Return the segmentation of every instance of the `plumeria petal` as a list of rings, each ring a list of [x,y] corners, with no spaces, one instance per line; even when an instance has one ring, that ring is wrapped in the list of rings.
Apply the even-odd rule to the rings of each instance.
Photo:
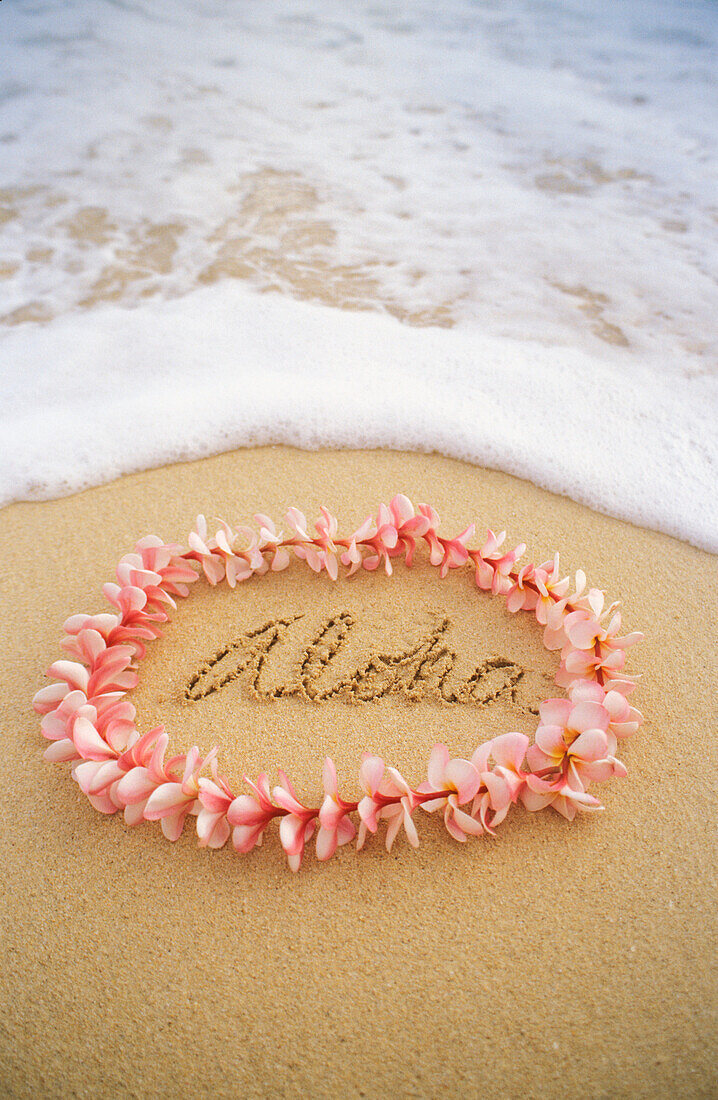
[[[447,763],[444,773],[444,778],[446,785],[452,787],[457,791],[458,803],[462,804],[472,799],[479,787],[481,780],[478,772],[470,761],[456,757]]]
[[[160,785],[149,796],[145,809],[145,819],[150,820],[158,820],[176,812],[177,808],[186,805],[188,800],[181,783],[168,782]]]
[[[427,769],[429,782],[435,790],[441,790],[446,766],[449,762],[450,756],[447,746],[441,743],[436,743],[433,748],[429,760]]]
[[[507,733],[492,739],[492,755],[499,765],[517,770],[521,767],[529,744],[529,739],[521,733]]]
[[[607,753],[607,738],[603,731],[596,729],[589,729],[580,734],[578,738],[571,745],[569,750],[570,754],[583,760],[592,761],[602,759]]]

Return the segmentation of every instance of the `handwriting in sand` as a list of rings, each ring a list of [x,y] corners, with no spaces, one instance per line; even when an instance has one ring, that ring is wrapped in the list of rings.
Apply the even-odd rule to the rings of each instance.
[[[294,696],[316,703],[334,700],[350,703],[364,703],[392,694],[401,694],[411,699],[433,699],[453,704],[487,704],[502,699],[515,702],[517,686],[526,672],[521,665],[503,656],[492,656],[481,662],[467,678],[459,683],[449,681],[457,656],[445,639],[452,622],[446,617],[441,618],[413,644],[397,652],[377,652],[348,674],[327,683],[332,665],[356,623],[353,613],[344,610],[327,618],[308,641],[301,641],[294,675],[285,683],[267,685],[267,670],[273,650],[285,640],[290,627],[304,616],[297,614],[269,620],[225,645],[197,669],[187,680],[183,696],[189,702],[197,702],[219,691],[231,682],[240,680],[253,697],[266,700]]]

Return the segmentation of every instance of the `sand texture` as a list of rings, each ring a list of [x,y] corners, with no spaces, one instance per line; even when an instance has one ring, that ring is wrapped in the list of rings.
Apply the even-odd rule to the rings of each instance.
[[[2,610],[6,681],[0,727],[2,751],[0,1092],[11,1097],[248,1097],[715,1097],[718,1021],[715,812],[716,559],[678,541],[610,519],[510,477],[438,457],[378,452],[300,452],[272,446],[133,475],[67,499],[10,506],[1,514]],[[458,845],[435,817],[418,813],[421,847],[415,853],[401,837],[389,855],[376,837],[360,855],[346,848],[325,865],[309,854],[299,875],[289,873],[274,830],[251,856],[198,850],[191,821],[173,846],[154,824],[132,829],[93,810],[61,765],[47,765],[31,699],[59,651],[61,624],[71,612],[106,610],[100,585],[113,577],[116,560],[148,531],[184,542],[198,510],[240,524],[259,509],[280,518],[291,503],[313,516],[322,502],[338,514],[345,532],[397,491],[434,504],[452,535],[473,519],[526,542],[538,562],[560,549],[566,571],[584,567],[591,583],[623,602],[626,627],[647,634],[629,663],[644,676],[634,698],[647,722],[622,754],[630,776],[599,788],[607,811],[568,823],[554,813],[516,812],[497,837]],[[445,579],[420,560],[413,570],[333,582],[299,566],[231,590],[198,584],[143,664],[135,698],[141,730],[165,721],[176,749],[221,743],[224,772],[234,780],[283,765],[306,795],[318,794],[322,759],[329,753],[351,791],[361,750],[380,751],[418,783],[435,740],[464,756],[495,731],[535,729],[533,708],[550,694],[556,656],[545,653],[536,624],[477,591],[468,571]]]

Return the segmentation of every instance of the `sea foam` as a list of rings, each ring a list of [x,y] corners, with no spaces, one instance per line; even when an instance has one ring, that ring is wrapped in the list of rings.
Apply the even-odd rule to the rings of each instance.
[[[18,367],[5,397],[0,491],[5,498],[60,495],[134,470],[250,444],[282,442],[304,447],[383,447],[435,451],[508,471],[596,508],[718,550],[718,528],[711,504],[715,487],[715,380],[708,376],[673,378],[670,385],[658,383],[652,369],[636,364],[626,376],[574,349],[550,348],[482,335],[474,330],[417,329],[373,313],[354,313],[254,292],[232,281],[173,300],[125,311],[103,307],[81,316],[69,315],[44,328],[20,328],[5,338],[4,353]],[[31,383],[19,365],[33,361]]]

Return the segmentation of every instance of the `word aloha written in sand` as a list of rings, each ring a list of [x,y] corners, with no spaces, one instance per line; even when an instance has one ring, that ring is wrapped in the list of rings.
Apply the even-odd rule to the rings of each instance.
[[[265,679],[273,651],[284,639],[290,627],[305,616],[298,614],[270,620],[244,633],[240,638],[225,645],[189,677],[183,695],[188,702],[196,702],[220,690],[231,682],[241,680],[255,697],[267,700],[296,695],[316,703],[333,700],[355,703],[369,702],[390,694],[401,694],[411,699],[432,698],[451,704],[464,703],[488,704],[502,698],[515,703],[517,686],[525,674],[525,668],[503,656],[493,656],[480,663],[465,681],[452,684],[450,679],[458,655],[445,642],[452,621],[446,616],[414,644],[397,653],[377,653],[349,674],[324,687],[320,683],[345,644],[357,620],[350,611],[344,610],[327,618],[301,653],[296,676],[288,683],[267,685]]]

